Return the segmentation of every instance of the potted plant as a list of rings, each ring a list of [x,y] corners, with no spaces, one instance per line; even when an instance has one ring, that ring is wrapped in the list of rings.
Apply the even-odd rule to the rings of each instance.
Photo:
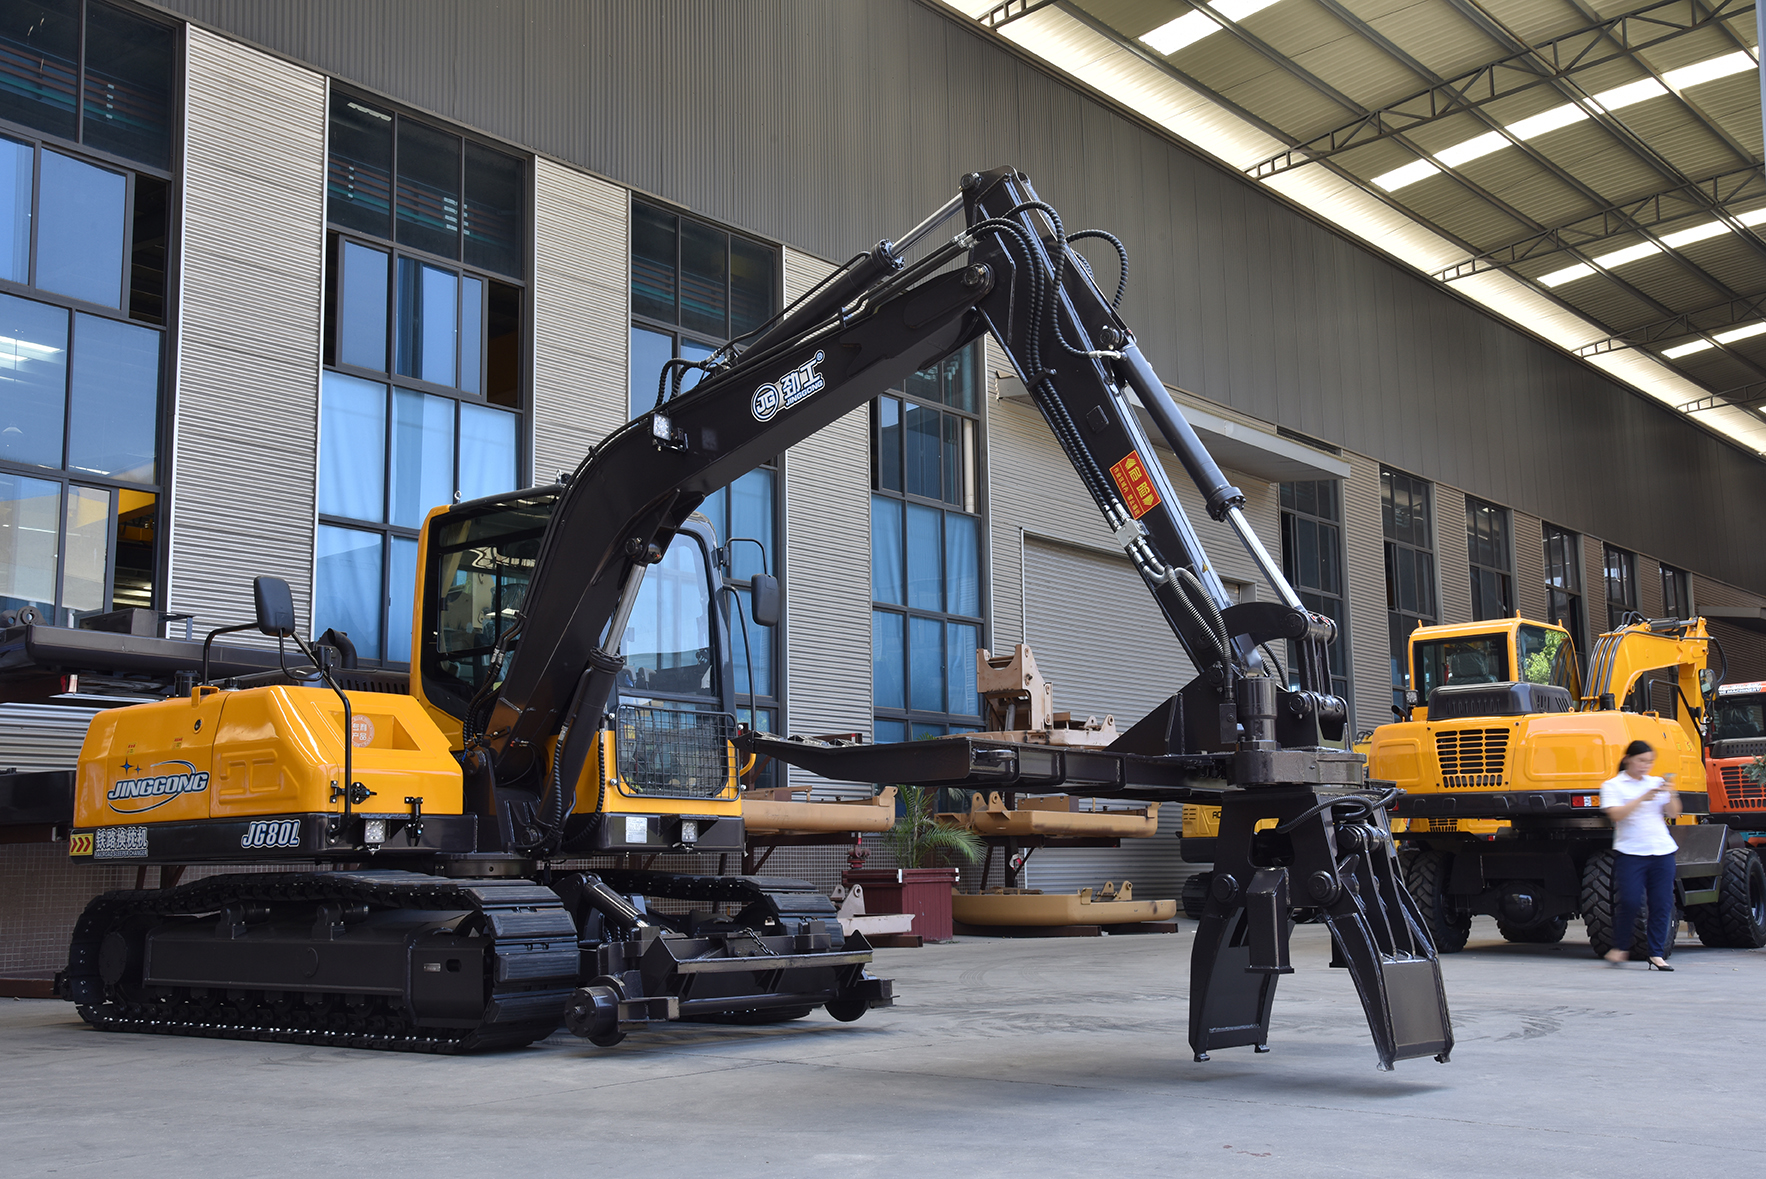
[[[895,826],[883,836],[883,844],[890,849],[900,867],[893,869],[859,869],[846,872],[843,878],[847,886],[862,885],[865,891],[867,910],[874,912],[915,913],[914,931],[927,941],[949,941],[953,936],[951,896],[958,878],[958,868],[946,866],[952,860],[973,863],[980,859],[985,845],[978,835],[968,829],[938,824],[935,812],[936,790],[918,786],[897,786],[901,810]]]

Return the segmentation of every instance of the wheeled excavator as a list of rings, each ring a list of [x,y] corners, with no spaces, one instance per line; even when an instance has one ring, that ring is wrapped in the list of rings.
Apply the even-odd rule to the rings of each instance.
[[[286,586],[260,578],[256,629],[303,654],[276,682],[216,682],[206,672],[177,697],[100,714],[81,754],[72,849],[80,859],[139,864],[333,862],[339,869],[218,875],[167,890],[105,894],[79,920],[60,990],[97,1027],[451,1052],[534,1041],[560,1024],[603,1044],[647,1023],[677,1018],[766,1019],[822,1006],[843,1020],[890,999],[889,983],[867,976],[862,938],[843,942],[827,900],[790,881],[564,869],[572,857],[657,849],[705,851],[741,845],[736,769],[759,754],[838,779],[1221,804],[1220,856],[1191,964],[1190,1044],[1198,1060],[1225,1046],[1268,1047],[1271,1006],[1297,911],[1321,916],[1362,1001],[1382,1069],[1407,1056],[1448,1057],[1453,1035],[1435,951],[1400,876],[1384,810],[1395,796],[1340,747],[1345,702],[1330,693],[1326,655],[1334,624],[1304,607],[1243,517],[1243,497],[1204,450],[1115,309],[1072,243],[1086,236],[1122,245],[1098,230],[1071,234],[1020,172],[1003,167],[963,176],[956,196],[900,239],[860,253],[766,326],[701,361],[665,365],[655,406],[605,438],[561,485],[435,509],[422,529],[409,694],[346,689],[325,653],[299,637]],[[734,725],[717,630],[692,622],[711,610],[715,543],[693,514],[709,494],[983,334],[996,338],[1199,673],[1107,748],[1066,748],[973,736],[891,745],[781,738]],[[1232,605],[1178,500],[1143,422],[1149,422],[1267,577],[1276,600]],[[1298,689],[1276,678],[1258,650],[1280,638],[1300,650]],[[933,231],[961,214],[962,229],[942,242]]]
[[[1614,930],[1612,827],[1600,804],[1600,785],[1617,773],[1621,753],[1632,740],[1646,740],[1656,752],[1655,773],[1673,776],[1686,817],[1670,828],[1678,844],[1675,917],[1691,920],[1706,945],[1766,946],[1766,896],[1749,884],[1760,874],[1758,854],[1706,819],[1705,727],[1722,675],[1710,658],[1715,646],[1702,619],[1633,619],[1595,641],[1584,688],[1571,639],[1563,627],[1519,618],[1415,628],[1408,641],[1410,717],[1375,729],[1369,749],[1370,773],[1394,781],[1407,792],[1395,809],[1407,878],[1440,953],[1457,952],[1467,943],[1473,914],[1490,915],[1510,942],[1556,943],[1572,917],[1582,917],[1594,954],[1633,944],[1633,931]]]

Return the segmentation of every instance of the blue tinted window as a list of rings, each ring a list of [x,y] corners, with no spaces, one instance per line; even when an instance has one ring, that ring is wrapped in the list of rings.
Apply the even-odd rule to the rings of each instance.
[[[873,615],[872,657],[875,707],[905,708],[905,640],[903,615],[875,610]]]
[[[949,613],[977,616],[981,615],[979,575],[979,518],[950,513],[945,516],[945,579]]]
[[[697,362],[701,362],[709,358],[715,350],[710,347],[687,340],[681,340],[680,355],[685,359]],[[684,394],[694,388],[704,377],[704,373],[699,370],[687,370],[681,375],[680,392]]]
[[[753,691],[763,696],[772,695],[773,689],[771,630],[754,624],[751,612],[751,592],[744,589],[737,589],[737,606],[746,622],[746,632],[742,620],[730,618],[730,628],[735,685],[737,693],[746,694],[751,690],[749,672],[751,661],[753,673]],[[750,662],[747,644],[752,641],[752,657]]]
[[[30,225],[34,168],[32,146],[0,137],[0,278],[22,284],[29,282]]]
[[[403,389],[394,389],[391,466],[391,523],[405,527],[418,528],[430,509],[451,502],[454,489],[454,400]]]
[[[909,616],[910,708],[921,711],[941,712],[946,710],[943,640],[944,624],[936,619]]]
[[[8,295],[0,295],[0,457],[19,462],[58,468],[62,466],[67,372],[68,311]]]
[[[339,363],[380,371],[386,371],[389,260],[387,252],[344,241],[342,248],[337,334]]]
[[[949,623],[947,638],[948,670],[948,712],[970,716],[979,714],[976,675],[976,654],[980,640],[979,627],[969,624]]]
[[[84,314],[76,314],[70,389],[69,435],[67,463],[69,468],[141,483],[156,482],[156,466],[161,334],[155,330]]]
[[[764,468],[758,468],[741,477],[729,488],[730,520],[727,540],[736,537],[748,537],[758,540],[767,547],[767,556],[770,561],[774,555],[774,471]],[[732,576],[737,579],[748,579],[767,570],[762,568],[762,552],[754,545],[745,543],[734,547],[731,554]]]
[[[500,410],[460,403],[459,488],[461,500],[469,500],[510,490],[515,487],[516,439],[517,415]]]
[[[874,600],[896,604],[904,604],[903,571],[903,505],[901,501],[881,496],[872,496],[872,590]]]
[[[315,588],[315,631],[334,629],[348,634],[360,651],[370,653],[381,651],[381,622],[383,554],[380,534],[320,524],[317,539],[317,576]]]
[[[388,626],[386,638],[386,659],[409,663],[412,636],[418,541],[394,536],[391,540],[390,566],[388,572]]]
[[[946,735],[949,729],[945,724],[921,722],[914,722],[912,726],[913,739],[917,741],[923,739],[940,737]]]
[[[397,134],[396,236],[399,242],[442,257],[459,258],[461,138],[406,119],[399,119]]]
[[[79,36],[78,9],[66,0],[12,0],[4,6],[7,67],[4,85],[0,85],[0,117],[70,139],[75,137]]]
[[[673,341],[669,335],[634,326],[631,337],[629,417],[633,419],[651,410],[655,405],[662,366],[673,356]]]
[[[0,472],[0,609],[13,609],[32,604],[50,615],[54,603],[61,502],[61,484]]]
[[[408,258],[400,258],[399,263],[397,370],[399,374],[443,385],[455,386],[458,321],[459,278],[454,272],[423,264]]]
[[[883,490],[902,491],[902,430],[901,423],[902,403],[895,398],[881,397],[876,401],[876,432],[874,445],[876,469],[874,473],[875,486]]]
[[[120,307],[123,285],[126,179],[123,175],[50,151],[43,151],[40,193],[36,285],[46,290],[110,307]]]
[[[898,743],[906,740],[907,728],[905,721],[878,719],[874,721],[874,741],[879,744],[890,743]]]
[[[941,413],[937,410],[909,403],[904,406],[904,490],[908,493],[934,499],[941,498]]]
[[[384,520],[384,497],[387,388],[380,384],[328,371],[324,376],[321,401],[319,484],[319,511],[324,514],[376,521]]]
[[[86,64],[83,142],[96,148],[162,168],[170,165],[170,115],[175,29],[102,4],[93,2],[86,7]]]
[[[482,350],[484,307],[484,281],[462,275],[461,286],[460,369],[459,387],[467,392],[482,393]]]
[[[921,505],[906,504],[906,568],[908,603],[911,608],[938,611],[945,607],[941,573],[941,511]]]

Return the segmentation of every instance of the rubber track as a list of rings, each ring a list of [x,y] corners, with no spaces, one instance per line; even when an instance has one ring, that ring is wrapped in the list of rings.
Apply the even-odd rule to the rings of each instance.
[[[1446,854],[1438,851],[1425,850],[1408,857],[1402,865],[1406,888],[1416,903],[1423,917],[1429,934],[1439,954],[1455,953],[1463,949],[1469,936],[1470,920],[1468,915],[1453,923],[1448,922],[1447,881],[1450,864]]]
[[[1762,945],[1752,919],[1749,889],[1750,877],[1757,854],[1752,848],[1732,848],[1725,853],[1719,885],[1719,899],[1717,903],[1688,907],[1687,915],[1693,922],[1702,943],[1707,946],[1752,949]]]
[[[485,913],[482,932],[493,935],[486,1023],[471,1029],[413,1027],[383,1016],[347,1014],[344,1028],[272,1026],[246,1021],[228,1006],[210,1007],[199,1020],[128,1011],[146,1005],[107,998],[101,1006],[79,1005],[80,1016],[101,1030],[269,1041],[367,1049],[452,1054],[523,1046],[548,1036],[561,1024],[566,1000],[577,984],[576,929],[555,892],[527,880],[456,880],[396,870],[218,875],[168,890],[108,892],[90,902],[74,930],[63,994],[73,999],[81,985],[106,989],[98,972],[99,948],[106,934],[134,915],[164,917],[215,913],[230,904],[255,902],[274,905],[365,904],[372,908]]]

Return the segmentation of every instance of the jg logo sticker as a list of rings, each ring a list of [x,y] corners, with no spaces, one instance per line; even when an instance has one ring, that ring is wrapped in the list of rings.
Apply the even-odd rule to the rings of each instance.
[[[823,389],[825,385],[824,377],[815,370],[824,361],[825,353],[819,350],[812,359],[773,382],[760,386],[753,395],[751,406],[753,417],[760,422],[770,421],[780,410],[790,408]]]

